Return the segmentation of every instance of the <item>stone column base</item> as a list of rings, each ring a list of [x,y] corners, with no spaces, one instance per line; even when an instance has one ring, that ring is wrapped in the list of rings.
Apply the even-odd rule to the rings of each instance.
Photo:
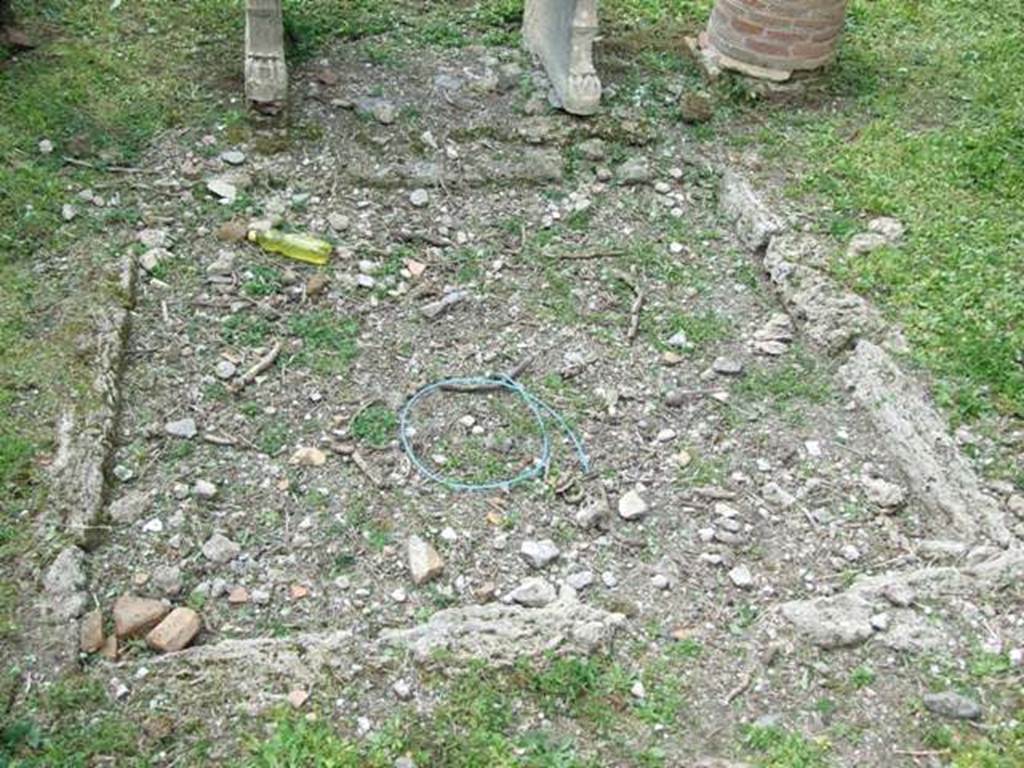
[[[601,94],[601,84],[593,65],[592,46],[598,30],[597,0],[526,0],[523,29],[524,45],[533,53],[539,57],[548,75],[562,108],[573,114],[592,115],[598,110]]]

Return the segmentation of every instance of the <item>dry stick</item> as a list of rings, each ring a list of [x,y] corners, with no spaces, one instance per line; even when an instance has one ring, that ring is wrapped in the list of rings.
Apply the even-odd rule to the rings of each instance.
[[[742,676],[738,685],[728,692],[723,701],[724,705],[729,705],[749,688],[753,679],[753,666],[748,666],[744,671]]]
[[[228,386],[229,391],[233,394],[237,394],[246,387],[254,382],[257,377],[272,366],[280,353],[282,346],[280,342],[276,342],[265,356],[259,359],[255,365],[247,371],[234,383]]]
[[[351,455],[352,461],[359,469],[371,482],[377,489],[383,489],[385,486],[384,482],[377,477],[357,449]]]
[[[440,390],[445,391],[468,393],[475,393],[500,390],[506,388],[503,383],[496,382],[494,383],[482,383],[477,385],[449,384],[441,385]],[[535,355],[530,355],[523,359],[512,368],[505,376],[510,379],[515,379],[525,371],[535,359]]]
[[[915,757],[919,757],[940,756],[950,754],[950,749],[930,750],[908,750],[893,748],[893,754]]]
[[[141,168],[118,166],[110,166],[102,167],[91,163],[63,155],[62,159],[65,163],[76,166],[103,172],[134,174],[151,173],[153,172]]]
[[[630,342],[634,341],[637,335],[640,321],[640,312],[644,303],[645,297],[643,291],[635,281],[626,273],[620,270],[615,270],[612,274],[631,288],[635,294],[635,298],[631,307],[631,317],[629,329],[627,330],[626,339]]]
[[[617,258],[625,255],[627,253],[623,250],[595,250],[578,253],[572,252],[563,254],[558,258],[561,260],[586,260],[606,258]]]

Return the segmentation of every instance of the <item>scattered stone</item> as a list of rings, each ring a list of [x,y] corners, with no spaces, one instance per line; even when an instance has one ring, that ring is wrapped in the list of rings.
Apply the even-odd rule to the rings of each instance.
[[[685,350],[690,349],[692,345],[685,332],[680,330],[671,336],[667,341],[668,345],[678,349]]]
[[[347,230],[350,226],[350,221],[348,217],[338,212],[333,212],[327,215],[327,219],[328,225],[336,232],[341,232]]]
[[[172,597],[180,593],[182,588],[182,577],[181,570],[177,566],[161,565],[154,569],[152,576],[152,582],[154,587],[165,596]]]
[[[633,697],[639,700],[644,700],[646,697],[646,692],[645,687],[642,681],[638,680],[632,684],[630,691]]]
[[[870,619],[870,622],[873,629],[880,632],[888,630],[890,623],[890,618],[888,614],[882,613],[873,615]]]
[[[142,525],[143,532],[157,534],[162,533],[164,529],[163,521],[157,517],[151,519]]]
[[[393,768],[418,768],[417,765],[413,759],[407,756],[404,756],[397,758],[393,764]]]
[[[407,681],[400,679],[395,682],[392,686],[392,690],[400,701],[409,701],[412,697],[412,687]]]
[[[165,423],[165,430],[168,435],[183,439],[192,439],[198,432],[195,420],[191,418],[186,418]]]
[[[43,139],[39,141],[37,146],[40,153],[44,155],[50,155],[54,150],[54,145],[52,141],[48,139]]]
[[[1010,512],[1014,514],[1020,520],[1024,521],[1024,495],[1013,494],[1009,499],[1007,503],[1007,506]]]
[[[651,583],[654,588],[661,590],[668,590],[671,584],[668,577],[659,573],[651,577]]]
[[[607,523],[609,512],[607,504],[603,499],[592,499],[578,509],[574,516],[574,521],[577,526],[584,530],[588,530],[592,528],[599,527]]]
[[[163,248],[151,248],[143,253],[139,258],[139,266],[148,273],[153,273],[159,266],[163,262],[172,258],[172,254],[167,250]]]
[[[78,216],[78,209],[72,204],[66,203],[62,205],[61,212],[62,219],[66,222],[69,222]]]
[[[655,438],[656,442],[661,443],[670,442],[676,438],[677,434],[675,430],[670,428],[665,428],[659,431]]]
[[[239,242],[246,239],[249,231],[245,223],[235,220],[231,220],[221,224],[214,230],[214,236],[219,240],[223,242]]]
[[[895,243],[902,239],[905,229],[903,223],[896,219],[891,217],[878,217],[868,222],[868,230],[873,233],[877,233],[883,237],[890,243]]]
[[[287,694],[287,699],[292,708],[299,709],[305,704],[309,697],[309,695],[307,691],[300,689],[294,689]]]
[[[583,571],[568,575],[565,582],[576,591],[581,591],[594,583],[594,576],[592,572],[588,571]]]
[[[714,113],[712,99],[706,94],[698,91],[688,90],[681,97],[679,103],[681,120],[686,123],[695,124],[704,123],[711,120]]]
[[[394,123],[397,118],[398,111],[395,106],[391,102],[384,100],[377,100],[372,105],[370,111],[373,117],[382,125],[390,125]]]
[[[407,555],[410,572],[414,583],[418,585],[425,583],[441,575],[444,569],[444,562],[433,546],[418,536],[412,535],[407,542]]]
[[[723,175],[718,198],[721,212],[733,225],[738,237],[750,250],[755,251],[765,247],[773,236],[781,233],[784,229],[783,222],[776,217],[757,194],[746,179],[738,173],[730,170]]]
[[[649,506],[636,489],[632,489],[625,494],[619,499],[618,506],[618,512],[621,518],[625,520],[632,520],[639,519],[645,516],[649,510]]]
[[[206,184],[207,189],[214,195],[222,200],[225,204],[231,204],[236,200],[238,192],[236,185],[224,179],[211,179]]]
[[[1024,666],[1024,648],[1013,648],[1008,653],[1008,657],[1012,667],[1017,668]]]
[[[47,570],[43,578],[43,586],[48,593],[55,594],[70,594],[83,588],[86,584],[86,577],[83,568],[84,555],[79,547],[69,546],[61,551]]]
[[[889,244],[889,241],[883,236],[876,233],[870,232],[856,235],[851,239],[847,249],[847,255],[850,257],[857,257],[872,253]]]
[[[476,601],[481,604],[485,604],[491,602],[496,598],[497,592],[497,585],[493,582],[486,582],[474,590],[473,596]]]
[[[604,140],[597,138],[592,138],[580,143],[577,147],[582,157],[588,161],[597,162],[604,160],[607,155],[607,146]]]
[[[207,500],[215,498],[218,492],[217,486],[213,483],[204,479],[198,479],[193,486],[193,493],[196,498]]]
[[[874,613],[870,604],[855,595],[841,594],[835,597],[789,602],[782,605],[782,615],[803,635],[820,648],[829,649],[858,645],[874,635],[874,630],[869,620]]]
[[[557,594],[555,587],[543,578],[534,577],[523,580],[518,587],[506,595],[505,602],[512,602],[531,608],[541,608],[555,601]]]
[[[166,229],[150,229],[141,229],[134,237],[140,243],[147,248],[166,248],[170,242]]]
[[[953,691],[943,691],[945,692],[924,694],[923,703],[926,709],[934,714],[951,719],[970,720],[979,720],[982,715],[981,707],[977,702]]]
[[[843,558],[849,562],[857,562],[861,557],[861,553],[857,547],[851,544],[843,546],[840,553]]]
[[[85,615],[80,626],[79,639],[80,650],[84,653],[96,653],[103,647],[105,640],[103,628],[103,616],[101,610],[92,610]]]
[[[781,509],[788,509],[797,503],[797,498],[776,482],[766,482],[761,489],[761,495],[764,500],[770,504],[773,504]]]
[[[728,376],[737,376],[742,374],[744,368],[742,362],[733,358],[721,356],[715,359],[712,365],[712,370],[719,375]]]
[[[614,573],[610,571],[606,571],[601,574],[602,581],[606,588],[613,589],[618,586],[618,580]]]
[[[330,283],[330,278],[326,275],[322,273],[316,273],[308,278],[305,285],[305,293],[307,297],[314,298],[325,292]]]
[[[316,467],[323,466],[326,462],[327,458],[324,452],[314,447],[300,447],[291,455],[290,463],[302,466],[311,466]]]
[[[202,546],[202,553],[209,560],[217,564],[225,564],[236,558],[241,553],[241,546],[220,533],[214,533]]]
[[[236,605],[248,603],[250,600],[250,595],[247,589],[240,586],[238,586],[231,589],[228,593],[227,599],[230,604],[234,604]]]
[[[116,635],[109,635],[106,638],[99,652],[101,656],[110,661],[117,661],[119,650],[118,640]]]
[[[789,315],[782,313],[774,313],[764,325],[753,334],[753,345],[755,352],[769,356],[778,356],[783,355],[794,339],[793,325]]]
[[[894,509],[902,506],[905,501],[905,493],[902,487],[881,478],[865,476],[861,478],[861,484],[864,489],[867,500],[877,506],[887,509]]]
[[[138,597],[133,595],[122,595],[114,602],[113,613],[116,636],[121,639],[143,635],[158,624],[168,613],[170,609],[165,603],[159,600]]]
[[[238,367],[230,361],[226,360],[220,360],[215,367],[215,374],[218,379],[223,380],[228,380],[235,376]]]
[[[430,319],[436,318],[447,311],[451,307],[463,301],[469,297],[468,291],[456,290],[446,294],[439,300],[423,305],[420,309],[421,314]]]
[[[427,268],[427,264],[410,258],[405,260],[405,267],[413,278],[418,278],[423,275]]]
[[[208,265],[206,269],[207,274],[211,276],[229,276],[234,272],[235,264],[235,254],[228,250],[219,250],[215,261]]]
[[[728,577],[737,588],[744,589],[748,589],[752,587],[754,583],[753,577],[751,572],[747,566],[742,564],[735,567],[728,572]]]
[[[373,276],[361,273],[357,275],[356,282],[357,286],[362,288],[369,289],[375,287],[377,281]]]
[[[146,636],[147,645],[160,652],[175,652],[181,650],[189,645],[199,632],[201,625],[200,617],[193,609],[186,607],[178,607],[172,611],[152,630]]]
[[[622,163],[617,170],[617,175],[620,182],[625,185],[638,185],[647,183],[652,179],[652,174],[649,163],[645,157],[634,157]]]
[[[242,152],[238,150],[228,150],[221,153],[220,157],[222,161],[229,165],[236,166],[242,165],[246,159],[246,155]]]
[[[909,586],[902,583],[891,583],[884,586],[881,592],[882,596],[891,604],[896,607],[910,607],[916,600],[916,592]]]
[[[542,569],[559,557],[560,551],[553,541],[549,539],[539,541],[528,540],[523,542],[520,551],[522,557],[533,569]]]
[[[419,188],[412,191],[409,197],[409,201],[412,206],[418,208],[424,208],[429,204],[430,198],[428,191],[425,189]]]

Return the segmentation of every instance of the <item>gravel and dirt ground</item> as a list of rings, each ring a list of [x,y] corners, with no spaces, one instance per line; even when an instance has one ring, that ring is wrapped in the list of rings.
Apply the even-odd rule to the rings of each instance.
[[[684,76],[660,73],[658,98],[643,93],[640,74],[612,54],[606,110],[583,121],[550,109],[544,77],[514,47],[410,48],[338,44],[294,72],[288,115],[175,132],[150,151],[135,178],[140,229],[128,250],[141,266],[127,349],[113,484],[98,543],[86,556],[90,602],[111,632],[114,600],[128,593],[192,608],[202,619],[194,650],[161,657],[137,639],[82,657],[85,676],[113,695],[119,715],[141,726],[152,765],[221,764],[237,758],[270,712],[280,713],[267,746],[253,748],[260,765],[414,765],[943,766],[970,729],[996,755],[1019,756],[1023,627],[1019,564],[977,587],[959,576],[1002,555],[990,540],[965,541],[919,497],[887,449],[888,439],[848,394],[842,360],[809,342],[775,294],[757,253],[739,241],[717,205],[722,168],[758,164],[750,156],[730,157],[675,115]],[[441,378],[510,373],[565,419],[588,451],[587,473],[558,423],[547,421],[553,459],[542,478],[492,492],[454,492],[421,476],[399,444],[398,414],[412,393]],[[439,391],[411,413],[411,441],[430,470],[473,484],[502,480],[534,465],[543,440],[531,410],[507,391]],[[570,638],[536,632],[552,653],[506,663],[521,639],[474,613],[460,631],[501,636],[476,663],[460,655],[460,643],[412,658],[386,640],[446,610],[507,603],[510,627],[537,611],[582,614],[608,631],[591,657],[559,655]],[[336,246],[323,269],[269,254],[239,238],[254,222],[322,235]],[[920,582],[886,586],[862,604],[842,595],[861,578],[930,569]],[[1008,512],[1024,515],[1024,502],[1003,482],[987,488]],[[835,615],[805,614],[811,599],[839,595]],[[89,194],[77,189],[81,216],[96,216]],[[449,755],[423,732],[433,728],[453,745]],[[409,553],[416,537],[435,551]]]

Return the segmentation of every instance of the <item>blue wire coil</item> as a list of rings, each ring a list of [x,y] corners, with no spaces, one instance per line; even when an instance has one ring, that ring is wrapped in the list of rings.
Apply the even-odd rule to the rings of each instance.
[[[590,472],[590,462],[583,444],[563,417],[549,405],[535,396],[516,380],[506,375],[485,376],[445,379],[427,385],[418,390],[408,401],[399,413],[399,438],[403,449],[412,463],[420,473],[431,480],[456,491],[481,491],[508,490],[514,486],[547,475],[551,460],[551,440],[548,427],[548,419],[553,419],[573,445],[584,474]],[[427,466],[417,455],[410,439],[410,414],[422,399],[436,392],[447,389],[456,389],[471,393],[474,388],[485,390],[503,389],[519,397],[530,411],[534,418],[541,438],[541,452],[532,465],[511,478],[483,483],[466,483],[444,476]]]

